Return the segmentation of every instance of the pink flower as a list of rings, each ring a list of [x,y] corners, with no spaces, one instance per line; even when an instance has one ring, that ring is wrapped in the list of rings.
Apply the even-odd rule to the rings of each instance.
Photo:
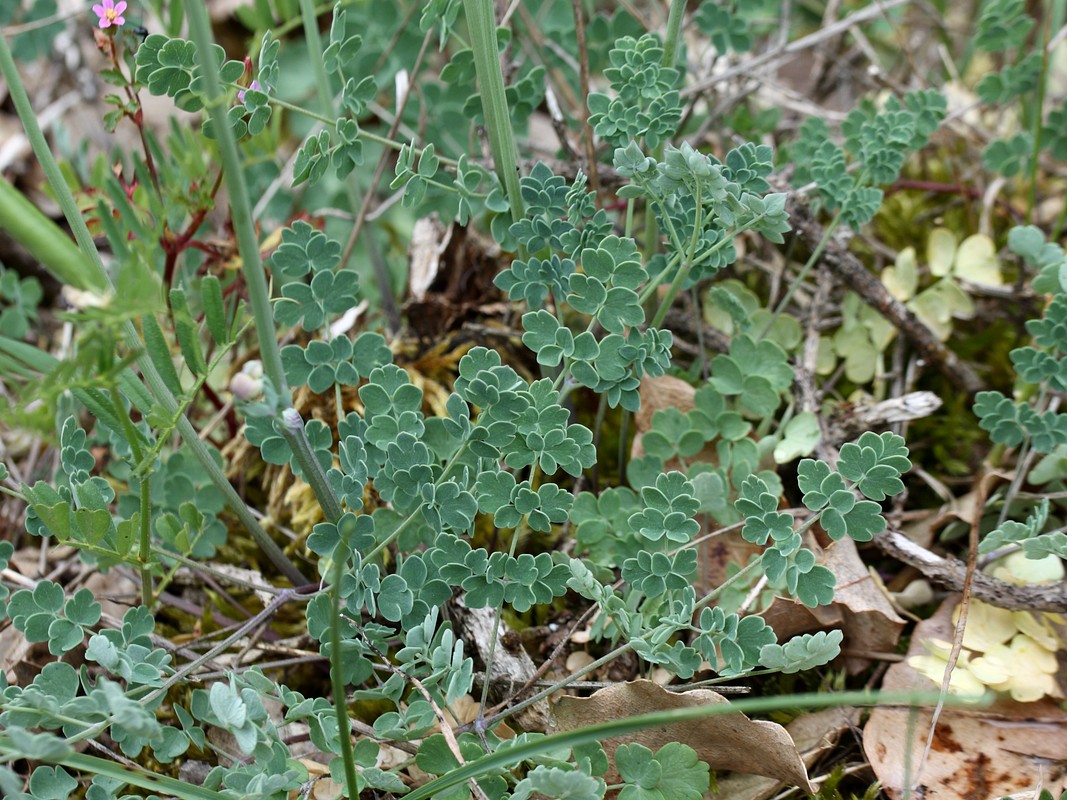
[[[125,0],[120,0],[116,4],[115,0],[102,0],[102,4],[94,5],[92,9],[99,19],[99,27],[103,29],[112,26],[110,25],[121,26],[124,24],[125,20],[122,15],[128,6]]]
[[[262,87],[257,80],[253,80],[247,88],[254,91],[262,91]],[[246,89],[238,90],[237,97],[239,103],[243,104],[245,101]]]

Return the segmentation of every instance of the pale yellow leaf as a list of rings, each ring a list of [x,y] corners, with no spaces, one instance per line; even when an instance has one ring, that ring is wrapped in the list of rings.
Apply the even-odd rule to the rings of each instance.
[[[932,274],[937,277],[943,277],[951,272],[956,255],[956,239],[953,233],[945,228],[936,228],[931,231],[927,241],[927,263]]]

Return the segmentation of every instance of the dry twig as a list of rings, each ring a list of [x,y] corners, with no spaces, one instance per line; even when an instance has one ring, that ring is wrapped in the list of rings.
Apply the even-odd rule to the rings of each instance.
[[[865,301],[891,322],[912,345],[923,360],[939,369],[959,388],[972,395],[984,388],[984,384],[972,367],[947,348],[917,316],[890,294],[882,282],[870,272],[858,258],[831,239],[825,247],[821,261]],[[812,249],[824,238],[825,230],[806,206],[792,196],[788,200],[789,214],[796,234]]]
[[[1042,585],[1014,585],[997,579],[979,571],[973,578],[971,593],[973,597],[995,606],[1007,609],[1067,613],[1067,588],[1064,584]],[[967,563],[950,556],[941,557],[922,547],[898,531],[888,530],[874,537],[874,542],[883,552],[917,569],[929,580],[954,591],[963,591],[966,583]]]

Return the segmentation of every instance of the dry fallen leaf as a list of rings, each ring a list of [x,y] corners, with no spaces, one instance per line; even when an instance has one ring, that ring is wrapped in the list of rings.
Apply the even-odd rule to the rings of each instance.
[[[890,798],[904,797],[906,783],[912,783],[912,796],[932,800],[957,800],[1001,797],[1042,785],[1056,796],[1067,787],[1067,712],[1048,699],[1028,704],[1003,699],[988,707],[945,706],[937,726],[931,750],[921,774],[915,777],[930,730],[931,711],[881,708],[874,709],[863,734],[864,749],[874,771]],[[926,655],[926,640],[951,640],[954,634],[950,616],[960,597],[954,595],[946,599],[935,615],[917,626],[907,655]],[[894,664],[887,672],[881,689],[891,692],[936,692],[939,687],[904,662]]]
[[[909,531],[909,538],[927,549],[932,545],[937,533],[952,522],[961,522],[969,527],[975,524],[976,517],[984,513],[984,502],[979,502],[983,498],[991,496],[997,484],[1010,482],[1014,478],[1014,473],[1000,470],[986,469],[975,483],[972,490],[944,505],[935,517],[915,530],[916,536]]]
[[[846,538],[837,542],[825,551],[822,562],[837,578],[833,605],[841,611],[843,631],[845,635],[843,646],[854,650],[859,649],[871,652],[893,652],[905,622],[895,611],[889,599],[861,560],[853,539]],[[857,674],[870,665],[866,658],[846,657],[845,666],[851,674]]]
[[[842,733],[858,725],[860,713],[857,708],[844,707],[827,709],[800,716],[786,727],[798,750],[805,765],[809,768],[819,759],[835,747]],[[735,774],[718,779],[716,789],[708,796],[725,800],[764,800],[776,794],[782,787],[782,783],[776,779],[755,775]]]
[[[297,800],[301,797],[308,796],[316,800],[324,800],[338,796],[343,789],[341,785],[332,780],[328,766],[322,763],[309,759],[300,759],[301,763],[308,769],[309,778],[312,782],[310,795],[306,795],[300,790],[294,790],[289,793],[290,800]]]
[[[742,714],[737,713],[681,722],[602,740],[612,766],[605,778],[609,784],[619,780],[613,765],[613,753],[620,744],[636,742],[654,751],[671,742],[680,742],[693,748],[700,759],[716,770],[726,770],[762,775],[814,792],[796,747],[785,728],[775,723],[750,719]],[[699,689],[683,693],[671,692],[650,681],[638,680],[614,685],[598,691],[588,698],[565,697],[559,701],[554,711],[556,729],[565,731],[618,719],[672,709],[727,703],[726,698],[710,690]]]
[[[641,405],[634,417],[636,434],[644,433],[650,429],[653,415],[657,411],[669,408],[677,408],[683,413],[687,413],[695,407],[694,401],[695,389],[688,382],[672,376],[667,375],[656,377],[646,377],[642,379],[639,389]]]

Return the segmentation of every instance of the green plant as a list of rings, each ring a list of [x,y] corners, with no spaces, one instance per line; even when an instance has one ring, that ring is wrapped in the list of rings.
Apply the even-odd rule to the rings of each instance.
[[[675,678],[712,670],[714,679],[816,670],[841,652],[840,630],[781,640],[761,615],[724,597],[772,592],[812,608],[834,601],[836,576],[820,563],[805,534],[869,542],[887,527],[880,503],[903,494],[909,449],[898,434],[865,432],[838,459],[808,458],[822,440],[812,411],[796,412],[792,358],[801,350],[801,323],[783,315],[792,287],[773,312],[740,282],[701,289],[737,261],[741,241],[783,244],[791,230],[786,193],[771,190],[775,150],[742,141],[718,157],[684,141],[680,2],[671,3],[667,36],[636,34],[636,20],[599,17],[589,25],[618,32],[603,52],[580,53],[569,40],[553,63],[525,65],[506,87],[500,56],[515,44],[499,31],[488,0],[426,3],[419,22],[422,45],[402,23],[398,55],[379,17],[399,11],[343,3],[255,4],[256,49],[246,60],[229,59],[213,41],[203,0],[167,5],[167,34],[116,31],[100,39],[111,85],[107,125],[133,125],[142,146],[117,168],[59,169],[37,127],[6,43],[0,42],[0,66],[50,184],[88,264],[90,301],[67,317],[79,327],[75,354],[62,360],[15,340],[29,332],[38,298],[33,284],[0,278],[0,365],[25,396],[39,395],[44,426],[57,444],[58,468],[50,479],[3,487],[26,506],[26,531],[72,547],[94,568],[130,570],[140,581],[140,603],[112,627],[86,593],[45,580],[0,598],[14,628],[58,656],[83,649],[86,669],[50,662],[26,685],[0,685],[0,788],[14,797],[25,791],[10,762],[32,758],[28,797],[62,797],[93,774],[87,797],[121,797],[126,787],[213,799],[286,797],[311,779],[281,727],[301,724],[347,797],[366,791],[397,797],[409,790],[398,769],[378,767],[386,744],[399,744],[431,780],[408,797],[604,797],[608,760],[597,739],[651,725],[723,712],[714,708],[612,722],[551,738],[526,730],[506,739],[497,725],[626,654]],[[383,170],[392,165],[399,216],[374,227],[385,239],[430,208],[448,220],[488,230],[513,256],[492,280],[515,309],[530,372],[483,345],[455,352],[453,386],[431,397],[427,385],[378,331],[350,332],[361,299],[388,317],[392,278],[386,266],[366,280],[361,264],[383,261],[375,237],[357,237]],[[863,105],[843,125],[843,145],[817,117],[804,125],[792,149],[797,184],[814,183],[813,195],[834,220],[795,284],[801,284],[835,227],[862,227],[945,114],[945,98],[930,89]],[[582,598],[598,658],[542,690],[490,707],[498,636],[492,636],[480,670],[470,642],[442,610],[459,596],[468,609],[488,609],[495,631],[503,618],[537,620],[564,600]],[[623,469],[628,485],[588,485],[607,414],[640,411],[642,381],[671,371],[674,333],[662,326],[673,304],[690,288],[708,317],[732,334],[727,350],[709,359],[692,411],[657,410],[642,447]],[[570,53],[602,62],[606,90],[588,93],[588,116],[580,121],[609,148],[599,155],[619,181],[610,204],[595,188],[597,163],[572,175],[542,160],[520,168],[516,135],[539,105],[550,68],[571,73]],[[178,658],[153,637],[165,593],[186,566],[255,595],[264,607],[199,656]],[[257,667],[202,681],[195,672],[275,614],[303,615],[299,623],[329,663],[329,692],[302,693]],[[235,451],[209,442],[211,424],[259,452],[243,461],[295,476],[310,507],[306,532],[284,550],[226,477]],[[711,783],[692,748],[676,743],[654,751],[635,744],[614,753],[620,798],[701,797]],[[977,399],[983,425],[999,445],[1027,441],[1036,452],[1067,444],[1060,417],[1044,406],[986,394]],[[378,69],[417,71],[432,41],[444,49],[441,74],[414,103],[440,102],[440,118],[462,122],[415,133],[426,108],[397,110],[385,126]],[[864,384],[889,342],[888,325],[854,295],[845,300],[841,343],[847,378]],[[719,585],[703,587],[697,558],[707,519],[737,527],[754,554]],[[1023,378],[1056,389],[1063,378],[1058,301],[1032,329],[1038,347],[1012,357]],[[695,18],[719,53],[753,44],[741,11],[705,4]],[[159,137],[144,125],[141,92],[205,114],[201,128]],[[260,579],[234,577],[203,563],[242,546],[233,516],[262,552]],[[1057,535],[1004,523],[990,541],[1040,551],[1062,544]],[[347,227],[301,212],[290,189],[346,203]],[[169,765],[188,754],[214,754],[211,771],[197,787],[169,778]],[[1028,228],[1011,246],[1058,281],[1060,264]],[[108,736],[126,757],[153,767],[121,765],[75,752],[75,744]],[[270,156],[286,125],[302,125],[288,178]],[[224,248],[205,234],[224,186],[232,232]],[[305,57],[315,80],[312,107],[288,85],[291,64]],[[480,694],[476,717],[464,731],[440,733],[466,696]],[[868,695],[771,699],[753,708],[869,700]],[[524,547],[531,533],[556,538],[573,526],[575,550]],[[71,254],[45,250],[49,268],[73,284]],[[304,26],[297,48],[275,23],[284,9]],[[493,156],[491,169],[467,139],[483,127]],[[930,261],[940,278],[972,275],[951,259]],[[257,193],[281,192],[278,213],[253,208]],[[237,416],[218,398],[229,375]],[[778,464],[796,463],[795,485],[778,475]],[[643,214],[648,237],[639,246],[634,223]],[[106,266],[92,234],[116,257]],[[324,39],[318,13],[333,11]]]
[[[41,284],[37,279],[32,277],[20,278],[16,272],[6,269],[0,263],[0,302],[2,306],[0,313],[0,335],[15,339],[24,338],[37,318],[37,310],[43,295]]]

